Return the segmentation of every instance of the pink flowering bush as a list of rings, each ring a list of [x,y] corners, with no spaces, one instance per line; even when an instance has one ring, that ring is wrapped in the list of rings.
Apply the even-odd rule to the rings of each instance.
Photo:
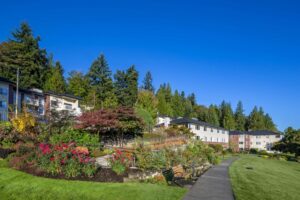
[[[69,143],[63,143],[55,145],[46,144],[42,143],[38,145],[38,148],[36,152],[36,158],[38,167],[44,171],[53,175],[58,175],[62,174],[68,177],[74,177],[82,175],[86,175],[90,177],[94,175],[96,171],[95,161],[92,157],[91,159],[89,151],[86,147],[79,147],[73,142]]]

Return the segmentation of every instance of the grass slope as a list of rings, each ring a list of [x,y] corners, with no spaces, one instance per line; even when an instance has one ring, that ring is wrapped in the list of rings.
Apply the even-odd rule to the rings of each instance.
[[[35,200],[40,199],[63,200],[70,199],[74,200],[79,199],[118,200],[160,200],[181,199],[186,192],[186,190],[181,188],[164,186],[151,184],[131,183],[99,183],[75,181],[57,180],[37,177],[18,171],[4,167],[3,161],[0,161],[0,200],[13,199],[28,199]]]
[[[233,187],[234,192],[237,200],[300,200],[300,164],[295,162],[291,162],[275,160],[266,159],[260,158],[256,156],[246,155],[248,156],[241,156],[241,158],[233,163],[233,164],[230,168],[230,174],[231,180]],[[253,170],[245,169],[248,167],[253,167]]]

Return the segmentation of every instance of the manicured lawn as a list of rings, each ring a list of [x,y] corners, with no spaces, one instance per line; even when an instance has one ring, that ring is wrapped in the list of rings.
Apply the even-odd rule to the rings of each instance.
[[[121,183],[98,183],[74,181],[57,180],[37,177],[18,171],[4,167],[3,161],[0,161],[0,200],[12,199],[29,199],[33,200],[40,199],[62,200],[69,199],[88,199],[111,200],[165,200],[181,199],[186,192],[186,190],[181,188],[164,186],[151,184],[131,183],[119,184]]]
[[[234,192],[237,200],[300,200],[300,164],[295,162],[279,161],[277,160],[265,159],[252,155],[244,155],[246,156],[241,156],[239,160],[235,161],[230,168],[230,175],[233,187]],[[245,169],[252,166],[253,170]]]

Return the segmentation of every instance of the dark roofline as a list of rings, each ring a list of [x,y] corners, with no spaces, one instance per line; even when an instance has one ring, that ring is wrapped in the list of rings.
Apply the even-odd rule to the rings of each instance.
[[[50,95],[62,97],[66,97],[75,99],[80,100],[82,100],[82,98],[80,97],[75,96],[75,95],[63,93],[63,94],[56,93],[52,91],[48,91],[43,93],[46,95]]]
[[[185,118],[178,118],[173,120],[169,123],[172,124],[194,124],[208,127],[213,128],[219,129],[222,130],[228,131],[227,129],[213,125],[205,122],[193,119]]]
[[[3,77],[0,77],[0,81],[3,82],[4,82],[15,85],[15,83],[11,81],[10,80]]]
[[[52,91],[48,91],[46,92],[42,91],[42,93],[41,93],[27,89],[19,88],[19,91],[22,92],[31,94],[35,94],[41,96],[47,95],[47,94],[63,97],[74,98],[72,99],[82,100],[82,98],[80,97],[74,96],[76,95],[69,94],[63,93],[65,94],[59,94]],[[3,82],[9,83],[10,84],[14,86],[15,87],[16,87],[16,83],[13,82],[3,77],[0,77],[0,81]],[[38,87],[37,89],[39,89]]]
[[[256,136],[263,135],[282,135],[278,132],[277,132],[266,130],[257,130],[253,131],[231,131],[230,130],[229,135],[241,135],[243,134]]]

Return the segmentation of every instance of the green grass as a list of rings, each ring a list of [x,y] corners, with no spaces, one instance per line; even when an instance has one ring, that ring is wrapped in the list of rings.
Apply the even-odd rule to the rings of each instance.
[[[242,155],[239,160],[235,161],[230,168],[230,175],[233,188],[235,195],[237,200],[300,200],[300,164],[295,162],[291,162],[268,159],[261,158],[253,155]],[[245,169],[252,166],[253,170]]]
[[[151,184],[133,183],[99,183],[75,181],[57,180],[37,177],[18,171],[11,169],[5,167],[4,161],[0,161],[0,200],[13,199],[28,199],[35,200],[39,199],[64,200],[71,199],[73,200],[80,199],[119,200],[133,200],[137,199],[148,200],[171,200],[181,199],[186,192],[186,189]]]

